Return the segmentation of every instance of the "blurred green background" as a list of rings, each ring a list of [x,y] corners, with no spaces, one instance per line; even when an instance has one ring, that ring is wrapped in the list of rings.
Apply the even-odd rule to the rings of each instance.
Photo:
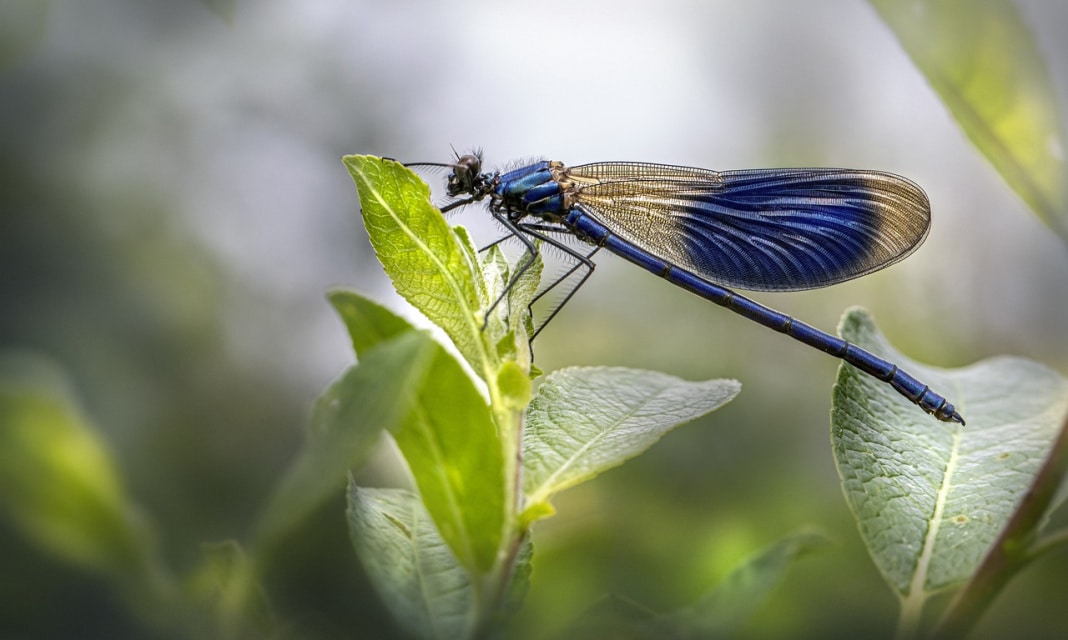
[[[591,2],[556,5],[478,1],[177,2],[4,0],[0,19],[0,347],[48,359],[114,457],[128,492],[150,524],[164,561],[179,576],[199,563],[204,542],[248,538],[255,517],[299,447],[314,398],[353,360],[347,337],[323,297],[330,286],[349,285],[403,310],[366,241],[351,180],[339,158],[352,152],[434,162],[480,146],[490,167],[541,156],[575,164],[604,160],[643,160],[725,169],[771,166],[842,166],[882,169],[909,176],[930,194],[935,224],[923,249],[893,269],[826,290],[756,297],[829,331],[850,304],[867,306],[895,345],[920,360],[951,367],[1007,352],[1068,370],[1068,259],[1061,244],[977,153],[872,8],[858,1]],[[728,313],[619,261],[604,258],[594,278],[536,343],[537,364],[545,371],[571,365],[628,365],[699,379],[728,376],[744,383],[740,398],[708,418],[674,432],[641,458],[559,497],[557,516],[536,527],[533,586],[514,633],[522,638],[550,635],[604,593],[618,593],[661,610],[684,606],[715,583],[741,558],[808,524],[829,533],[839,545],[800,563],[746,631],[754,637],[841,637],[893,628],[897,604],[866,555],[841,494],[828,442],[828,414],[836,361]],[[277,550],[264,585],[275,613],[303,637],[394,637],[396,633],[348,545],[340,483],[336,497]],[[103,578],[57,559],[0,512],[0,638],[155,637],[160,631],[132,614]],[[1018,576],[984,619],[976,637],[1068,635],[1061,606],[1068,591],[1068,553],[1061,549]],[[1017,5],[1047,63],[1061,105],[1068,90],[1068,6],[1032,0]],[[407,481],[388,444],[357,480],[372,487]],[[453,217],[485,244],[499,235],[477,206]]]

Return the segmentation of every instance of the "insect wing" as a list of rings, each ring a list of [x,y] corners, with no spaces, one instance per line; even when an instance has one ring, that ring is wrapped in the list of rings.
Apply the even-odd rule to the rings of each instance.
[[[584,165],[566,169],[565,179],[571,181],[574,202],[623,239],[718,284],[752,290],[785,291],[826,286],[868,274],[902,259],[921,244],[930,226],[930,203],[921,188],[904,178],[884,172],[842,169],[773,169],[718,172],[710,170],[652,164],[615,162]]]

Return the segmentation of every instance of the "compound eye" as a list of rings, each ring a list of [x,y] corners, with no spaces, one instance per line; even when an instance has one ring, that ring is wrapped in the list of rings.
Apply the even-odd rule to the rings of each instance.
[[[481,170],[481,160],[477,155],[469,154],[465,154],[457,159],[456,165],[454,170],[457,174],[464,173],[470,176],[478,175]]]
[[[479,157],[475,155],[468,154],[459,157],[453,167],[453,173],[448,182],[448,191],[449,195],[453,196],[463,193],[473,193],[481,168],[481,161]]]

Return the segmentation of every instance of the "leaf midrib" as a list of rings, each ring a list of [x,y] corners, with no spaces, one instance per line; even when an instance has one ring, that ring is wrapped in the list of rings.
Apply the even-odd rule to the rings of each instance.
[[[931,518],[931,524],[927,531],[915,571],[910,582],[906,598],[926,598],[926,583],[931,562],[934,556],[934,548],[940,531],[946,504],[952,487],[952,478],[958,466],[960,449],[962,437],[962,431],[959,427],[953,434],[953,440],[942,481],[937,494],[934,511]]]
[[[588,440],[581,446],[575,450],[573,455],[565,458],[563,463],[542,482],[528,497],[528,504],[535,504],[545,501],[553,492],[554,480],[559,477],[567,470],[574,466],[576,460],[580,459],[582,455],[596,444],[600,443],[607,435],[615,430],[639,411],[662,396],[666,389],[659,389],[656,394],[634,406],[619,418],[602,429],[592,438]],[[554,490],[558,491],[570,485],[562,484]]]
[[[492,372],[493,368],[486,350],[480,338],[480,327],[476,326],[475,319],[477,312],[469,307],[461,285],[453,276],[447,265],[442,262],[437,255],[400,217],[375,186],[360,165],[356,169],[367,188],[384,211],[394,220],[396,224],[423,253],[428,256],[441,274],[443,280],[451,290],[460,307],[465,311],[465,324],[468,330],[468,341],[474,345],[483,369],[484,377],[492,392],[495,386],[490,382],[493,378]]]

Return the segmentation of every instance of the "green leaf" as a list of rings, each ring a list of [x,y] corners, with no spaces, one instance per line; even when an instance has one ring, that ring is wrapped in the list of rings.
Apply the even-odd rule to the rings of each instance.
[[[346,472],[361,465],[373,449],[383,430],[396,427],[417,408],[411,389],[423,386],[433,361],[434,349],[439,348],[427,334],[409,331],[367,350],[358,365],[345,372],[316,402],[307,443],[278,486],[261,518],[258,531],[260,544],[272,543],[334,492],[344,486]]]
[[[709,413],[732,399],[741,388],[733,379],[689,382],[665,374],[621,368],[568,368],[550,374],[529,407],[523,439],[524,489],[528,520],[552,512],[547,502],[554,493],[589,479],[645,451],[671,429]]]
[[[478,264],[471,261],[474,251],[466,233],[457,234],[430,201],[429,187],[412,172],[397,162],[370,156],[345,156],[343,160],[355,182],[361,203],[363,219],[373,248],[398,292],[429,319],[443,329],[475,371],[486,380],[496,369],[496,354],[486,348],[482,331],[482,309],[487,297]]]
[[[456,225],[451,228],[459,243],[459,247],[463,250],[466,256],[467,264],[474,265],[479,264],[478,252],[469,231],[464,226]]]
[[[494,308],[487,324],[487,342],[496,345],[498,357],[501,361],[513,361],[525,372],[530,370],[532,357],[529,341],[533,328],[529,307],[539,287],[543,265],[540,254],[530,257],[525,253],[520,259],[520,264],[529,261],[530,265],[512,284],[513,272],[499,246],[495,244],[485,252],[482,263],[482,270],[490,302],[503,298]],[[524,408],[529,400],[529,396],[519,407]],[[511,282],[512,288],[505,290]]]
[[[799,558],[829,546],[830,542],[824,535],[808,532],[801,532],[788,537],[744,561],[733,570],[724,581],[691,606],[666,616],[666,627],[675,630],[671,637],[734,637],[742,627],[767,600],[773,590],[781,583],[787,572]]]
[[[468,573],[459,563],[439,534],[418,497],[407,491],[396,489],[362,489],[350,481],[348,500],[348,519],[350,536],[356,552],[382,599],[397,622],[415,638],[451,640],[472,637],[474,622],[474,594]]]
[[[509,315],[510,307],[505,299],[495,305],[486,321],[486,325],[484,331],[487,343],[496,346],[497,355],[500,360],[515,360],[518,354],[517,343],[514,334],[509,333]],[[483,254],[481,263],[482,275],[486,286],[488,303],[492,304],[502,296],[511,277],[510,267],[498,244],[494,245]]]
[[[767,600],[771,592],[781,583],[787,572],[799,558],[824,548],[830,544],[825,536],[813,533],[798,533],[786,538],[742,562],[718,585],[692,605],[666,614],[660,615],[628,599],[611,595],[599,601],[584,613],[568,630],[568,637],[606,637],[636,640],[659,640],[665,638],[705,638],[736,637],[742,627]]]
[[[656,612],[628,598],[615,594],[607,594],[595,602],[587,609],[559,636],[560,640],[574,638],[610,638],[614,640],[658,640],[677,637],[672,635],[665,635],[663,630],[657,627],[659,620]]]
[[[270,637],[278,635],[280,631],[261,586],[257,581],[257,569],[252,560],[235,540],[202,545],[201,562],[186,580],[186,590],[193,600],[214,614],[214,632],[223,638],[240,637],[239,630],[260,637]]]
[[[1051,452],[1040,469],[1036,478],[992,548],[966,586],[958,592],[944,611],[933,634],[937,638],[965,638],[1002,588],[1024,567],[1055,547],[1068,544],[1068,529],[1037,535],[1048,523],[1049,514],[1058,507],[1064,498],[1065,479],[1068,474],[1068,416],[1065,416],[1060,432]]]
[[[90,422],[77,405],[61,371],[44,358],[9,351],[0,356],[0,507],[31,542],[69,563],[120,578],[151,581],[159,569],[145,523],[125,491],[112,458]]]
[[[507,361],[502,365],[497,378],[499,388],[506,408],[515,411],[521,411],[527,407],[531,400],[532,392],[530,375],[513,361]]]
[[[520,259],[520,264],[529,259],[531,264],[518,278],[508,293],[509,323],[511,334],[515,336],[518,354],[516,358],[517,363],[525,369],[529,371],[532,367],[532,354],[530,350],[530,340],[534,330],[533,320],[530,308],[540,286],[544,264],[540,252],[529,258],[525,255]]]
[[[236,8],[237,0],[201,0],[205,6],[223,20],[229,25],[233,25]]]
[[[846,339],[901,366],[932,387],[947,393],[967,420],[967,426],[938,422],[915,407],[891,388],[847,365],[840,367],[831,417],[833,448],[845,494],[873,560],[907,607],[917,611],[932,592],[962,583],[972,575],[1031,486],[1068,409],[1068,380],[1037,363],[1015,358],[995,358],[959,370],[941,370],[917,364],[892,349],[864,310],[852,309],[843,317],[839,332]]]
[[[426,367],[423,378],[407,386],[406,392],[415,406],[405,419],[391,427],[391,431],[411,470],[425,505],[441,534],[463,565],[474,572],[484,572],[493,564],[501,538],[504,521],[505,475],[501,444],[489,407],[459,363],[439,345],[431,342],[425,347]]]
[[[412,324],[389,309],[355,292],[336,288],[327,295],[329,300],[346,326],[355,351],[358,357],[362,357],[368,350],[382,342],[414,328]]]
[[[493,638],[508,638],[512,636],[509,632],[509,625],[513,623],[514,616],[521,608],[529,590],[531,581],[533,550],[529,531],[517,540],[509,543],[514,546],[510,551],[511,555],[506,562],[505,581],[502,594],[489,596],[496,599],[493,603],[493,607],[481,628],[478,637]]]
[[[1049,225],[1068,239],[1068,193],[1066,187],[1065,143],[1049,73],[1035,41],[1011,0],[986,0],[964,4],[950,0],[922,0],[903,3],[895,0],[870,0],[873,6],[899,39],[904,48],[976,147],[984,154],[1011,187]]]
[[[520,608],[530,588],[533,554],[533,546],[529,533],[521,540],[514,560],[512,564],[512,571],[505,600],[501,611],[502,615],[510,615],[516,613]]]

